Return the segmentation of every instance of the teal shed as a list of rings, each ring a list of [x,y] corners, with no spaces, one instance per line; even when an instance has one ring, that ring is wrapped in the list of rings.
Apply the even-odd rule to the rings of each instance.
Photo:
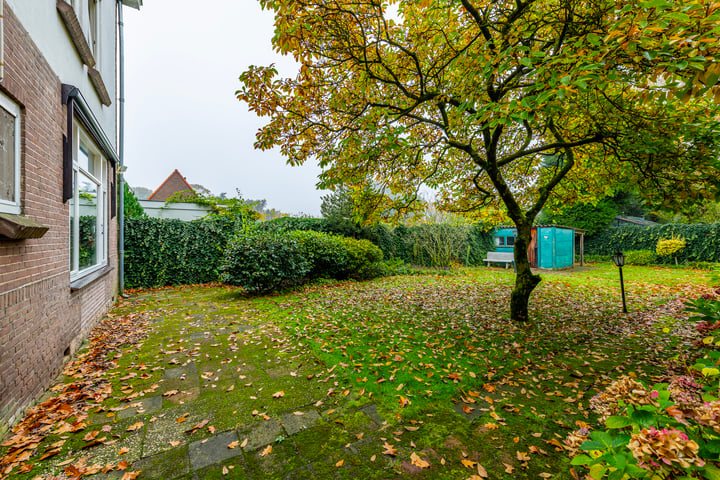
[[[579,247],[580,265],[584,264],[584,231],[577,228],[553,225],[539,225],[533,227],[531,233],[531,243],[528,250],[528,257],[530,261],[531,267],[545,269],[560,269],[573,267],[575,263],[575,256],[576,246]],[[515,237],[517,236],[517,229],[509,227],[500,227],[492,234],[496,252],[514,252]],[[579,240],[575,237],[579,236]]]

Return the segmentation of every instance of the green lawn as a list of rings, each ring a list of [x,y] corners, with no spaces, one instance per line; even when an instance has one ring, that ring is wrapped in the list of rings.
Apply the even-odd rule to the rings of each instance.
[[[129,452],[101,457],[104,465],[125,459],[146,478],[189,455],[190,466],[162,478],[394,478],[465,479],[487,471],[489,478],[571,478],[570,467],[561,442],[569,432],[594,420],[588,400],[616,377],[626,373],[651,382],[665,375],[667,362],[683,351],[695,337],[678,307],[655,313],[655,309],[679,297],[695,297],[709,290],[705,273],[696,270],[649,267],[625,267],[629,314],[622,315],[617,267],[599,264],[583,272],[546,273],[531,302],[532,325],[515,325],[508,320],[512,270],[477,268],[449,274],[383,278],[368,282],[322,285],[274,296],[247,297],[228,287],[206,286],[139,292],[113,310],[116,318],[145,318],[147,338],[107,353],[115,364],[100,375],[112,384],[112,395],[88,410],[90,425],[81,431],[47,436],[26,463],[35,463],[32,470],[18,479],[61,472],[64,460],[88,456],[87,464],[94,462],[96,446],[85,448],[87,431],[106,422]],[[272,454],[263,455],[263,445],[245,449],[242,455],[198,470],[188,452],[218,432],[236,432],[239,440],[276,419],[285,424],[297,410],[319,416],[313,427],[277,437]],[[189,412],[188,424],[208,420],[197,432],[179,432],[176,440],[156,440],[152,423],[180,417]],[[124,421],[114,415],[140,399],[162,394],[162,409]],[[196,384],[187,386],[169,373],[189,364],[198,371],[188,373]],[[49,445],[63,440],[60,453],[40,462]],[[141,433],[127,429],[142,419]],[[369,406],[381,416],[368,421]]]

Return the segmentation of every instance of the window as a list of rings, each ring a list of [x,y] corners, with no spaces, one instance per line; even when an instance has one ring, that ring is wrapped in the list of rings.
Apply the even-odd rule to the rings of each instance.
[[[495,236],[494,239],[495,246],[497,247],[514,246],[515,241],[515,237],[513,236]]]
[[[105,159],[90,137],[78,122],[74,122],[73,130],[75,150],[73,154],[72,185],[73,195],[69,202],[70,216],[70,249],[71,279],[76,279],[99,268],[107,263],[107,242],[106,238],[107,224],[107,193],[106,182],[108,167]]]
[[[20,173],[21,168],[20,161],[21,156],[20,145],[20,110],[19,106],[0,92],[0,213],[20,214]]]
[[[88,43],[95,59],[99,64],[99,58],[98,60],[99,52],[98,46],[99,40],[98,36],[99,34],[98,0],[87,0],[89,22]]]

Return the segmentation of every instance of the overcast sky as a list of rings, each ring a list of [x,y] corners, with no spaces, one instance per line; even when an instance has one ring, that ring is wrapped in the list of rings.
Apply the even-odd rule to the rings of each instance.
[[[140,12],[130,8],[124,8],[125,31],[126,99],[125,163],[128,167],[126,179],[131,186],[155,189],[177,168],[191,184],[202,184],[216,194],[223,192],[233,195],[238,188],[245,199],[267,199],[268,207],[292,214],[302,213],[319,216],[322,192],[315,190],[319,168],[315,165],[288,167],[279,152],[262,152],[253,148],[256,130],[264,123],[233,95],[240,87],[238,77],[248,66],[275,63],[283,76],[294,76],[295,67],[291,59],[281,57],[272,51],[273,17],[269,11],[262,11],[256,0],[145,0]]]

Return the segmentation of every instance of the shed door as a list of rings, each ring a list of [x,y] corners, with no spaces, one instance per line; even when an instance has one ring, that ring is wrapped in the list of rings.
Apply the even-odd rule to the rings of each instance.
[[[555,262],[555,268],[563,268],[572,267],[573,263],[574,247],[573,243],[574,237],[574,230],[559,229],[555,229],[555,253],[556,257]]]
[[[554,234],[555,230],[551,228],[538,228],[539,246],[539,267],[541,268],[550,269],[555,268],[553,261],[554,253]]]

